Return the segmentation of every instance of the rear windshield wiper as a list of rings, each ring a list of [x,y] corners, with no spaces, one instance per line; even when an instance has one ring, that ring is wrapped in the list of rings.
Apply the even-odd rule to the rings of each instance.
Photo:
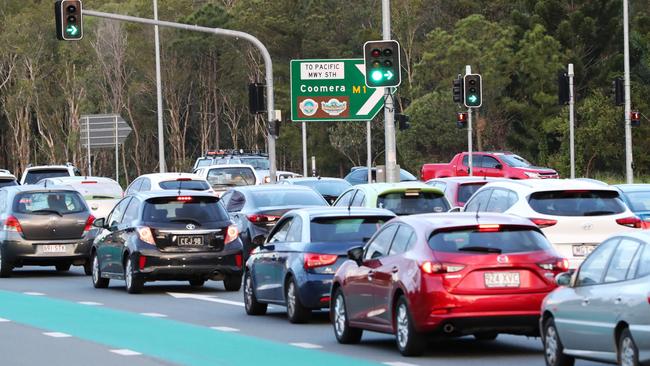
[[[62,217],[63,215],[62,213],[56,210],[50,209],[39,209],[41,210],[37,210],[30,212],[34,214],[43,213],[53,213],[57,214],[57,215]]]
[[[501,249],[497,248],[478,246],[468,246],[464,247],[458,248],[458,251],[470,251],[477,252],[496,253],[501,253],[502,251]]]
[[[615,214],[615,212],[611,211],[607,211],[601,210],[603,211],[588,211],[584,213],[584,216],[593,216],[608,215]]]

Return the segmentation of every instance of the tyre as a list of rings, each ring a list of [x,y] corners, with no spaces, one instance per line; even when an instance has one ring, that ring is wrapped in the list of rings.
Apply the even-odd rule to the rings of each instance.
[[[96,288],[107,288],[110,280],[107,278],[102,278],[101,275],[100,266],[98,258],[96,254],[97,253],[93,253],[91,260],[92,274],[91,272],[93,285]]]
[[[242,277],[238,275],[233,275],[229,276],[226,276],[223,281],[225,290],[231,292],[235,292],[240,290],[242,282]]]
[[[71,266],[71,264],[60,264],[55,266],[57,272],[66,272],[70,270]]]
[[[130,255],[127,259],[125,267],[124,276],[126,284],[126,289],[129,294],[136,294],[141,292],[143,288],[144,284],[143,280],[137,277],[137,276],[134,272],[135,270],[131,256]]]
[[[191,279],[193,280],[189,280],[190,285],[194,287],[202,287],[205,283],[206,281],[202,279]]]
[[[559,337],[559,334],[552,318],[549,318],[544,322],[542,339],[544,348],[544,353],[546,364],[548,366],[573,366],[575,362],[575,358],[565,355],[563,351],[564,348]]]
[[[3,254],[3,252],[1,248],[0,250],[0,277],[2,278],[6,278],[10,277],[12,272],[13,268],[12,264],[8,262]]]
[[[308,322],[311,317],[312,312],[311,309],[307,308],[301,303],[295,282],[292,278],[287,283],[285,293],[285,297],[287,309],[287,315],[290,322],[295,324],[304,323]]]
[[[363,333],[362,329],[350,327],[347,309],[343,293],[341,289],[337,288],[334,295],[334,302],[330,309],[330,316],[337,341],[342,344],[355,344],[360,342]]]
[[[407,302],[404,296],[401,296],[398,300],[395,313],[396,339],[397,348],[403,356],[418,356],[422,354],[424,350],[425,342],[423,335],[419,334],[415,329],[413,320],[408,308]]]
[[[92,275],[93,268],[92,257],[85,262],[83,266],[85,275],[88,276]]]
[[[481,333],[477,333],[473,335],[476,340],[483,341],[491,341],[495,340],[498,336],[498,333],[488,332],[485,332]]]
[[[633,338],[629,330],[630,329],[625,328],[621,333],[618,344],[618,353],[617,357],[619,365],[624,366],[640,366],[639,357],[639,351]]]
[[[244,275],[244,296],[245,310],[248,315],[262,315],[266,314],[267,310],[268,304],[258,302],[255,295],[253,290],[252,279],[248,271]]]

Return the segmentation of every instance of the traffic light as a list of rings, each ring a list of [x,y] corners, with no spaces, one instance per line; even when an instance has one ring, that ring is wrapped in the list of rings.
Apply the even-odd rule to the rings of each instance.
[[[266,109],[266,104],[265,97],[264,93],[265,85],[258,83],[250,83],[249,86],[249,107],[250,113],[255,114],[263,113],[267,112]]]
[[[62,40],[70,41],[73,40],[81,40],[83,36],[82,4],[81,0],[59,0],[55,2],[55,11],[57,34],[57,39]]]
[[[624,105],[625,94],[624,87],[624,82],[623,78],[619,77],[616,77],[612,83],[613,92],[614,96],[614,102],[616,106],[620,106]]]
[[[564,71],[560,71],[558,74],[558,101],[559,105],[565,105],[570,102],[569,87],[569,78],[568,74]]]
[[[366,71],[365,80],[366,86],[371,87],[394,87],[399,86],[401,82],[400,63],[400,51],[399,42],[392,40],[384,41],[369,41],[364,44],[364,62]]]
[[[630,125],[633,127],[639,127],[640,125],[640,112],[636,111],[631,111],[630,114]]]
[[[453,100],[454,102],[459,104],[463,102],[463,96],[464,92],[463,87],[463,80],[462,80],[460,75],[455,79],[453,81],[453,89],[452,87],[453,95]]]
[[[482,104],[482,82],[480,74],[469,74],[464,76],[464,105],[469,108],[479,108]]]
[[[273,120],[268,123],[268,126],[270,134],[277,138],[280,137],[281,123],[281,121],[279,120]]]
[[[395,119],[398,123],[398,127],[401,132],[410,128],[410,117],[406,115],[400,113],[396,113],[395,115]]]
[[[457,112],[457,119],[456,124],[459,129],[463,129],[467,127],[468,115],[468,113],[466,112]]]

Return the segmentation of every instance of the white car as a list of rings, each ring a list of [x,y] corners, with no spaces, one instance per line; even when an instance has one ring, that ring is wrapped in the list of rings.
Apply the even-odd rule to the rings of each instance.
[[[641,220],[630,211],[615,188],[583,180],[555,179],[544,180],[507,180],[489,183],[476,192],[462,209],[466,212],[497,212],[516,215],[528,218],[538,226],[560,254],[569,260],[570,268],[577,268],[584,259],[598,244],[614,233],[641,229]]]
[[[123,196],[123,191],[119,183],[112,179],[103,177],[97,177],[88,176],[84,177],[71,177],[49,178],[41,180],[36,184],[46,186],[66,186],[75,190],[81,194],[91,210],[92,215],[96,218],[106,218],[114,207]]]
[[[169,190],[191,190],[198,191],[213,192],[213,190],[205,179],[195,174],[187,173],[155,173],[142,175],[135,179],[127,188],[124,195],[127,195],[138,192]]]
[[[31,184],[35,184],[43,179],[59,177],[64,177],[81,176],[80,172],[73,164],[67,163],[63,165],[30,166],[28,166],[22,174],[20,182],[21,185]]]
[[[0,169],[0,188],[7,186],[13,186],[18,185],[16,177],[7,170],[3,169]]]
[[[232,187],[237,186],[260,185],[261,181],[252,166],[245,164],[234,164],[230,165],[214,165],[197,169],[195,174],[207,180],[207,181],[215,192],[219,196]]]

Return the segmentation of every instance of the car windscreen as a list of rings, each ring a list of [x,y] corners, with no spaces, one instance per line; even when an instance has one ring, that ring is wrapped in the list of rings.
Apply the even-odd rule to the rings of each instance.
[[[536,230],[524,228],[506,228],[502,227],[497,231],[482,231],[477,228],[461,228],[457,230],[439,232],[435,233],[429,238],[428,243],[431,249],[435,251],[453,253],[483,254],[527,252],[546,250],[550,250],[552,246],[544,236]]]
[[[377,199],[377,207],[387,209],[398,215],[406,215],[426,213],[439,213],[448,211],[450,207],[444,195],[434,192],[424,192],[417,190],[411,191],[407,190],[402,192],[394,192],[380,195]]]
[[[181,196],[179,197],[159,197],[146,200],[144,204],[142,220],[149,223],[169,223],[194,224],[198,226],[204,223],[223,221],[228,221],[229,217],[222,206],[217,203],[219,198],[213,197]]]
[[[625,206],[623,202],[620,198],[618,192],[605,190],[569,190],[565,191],[554,191],[536,192],[532,194],[529,199],[529,204],[534,211],[542,214],[558,216],[597,216],[617,214],[621,213],[625,211]]]
[[[524,168],[531,167],[531,164],[523,158],[516,155],[501,155],[499,156],[508,166],[513,167],[519,167]]]
[[[462,204],[466,203],[475,192],[479,190],[479,189],[488,182],[478,182],[476,183],[468,183],[459,185],[457,195],[457,202]]]
[[[233,186],[243,186],[256,184],[256,178],[253,170],[247,167],[224,167],[222,168],[218,168],[210,169],[207,175],[207,182],[214,188],[223,188]]]
[[[54,213],[60,215],[78,213],[87,211],[87,207],[79,193],[67,191],[49,191],[47,192],[24,192],[16,195],[13,204],[13,211],[17,213],[26,214],[50,214]]]
[[[357,242],[361,243],[366,241],[386,222],[393,217],[380,217],[376,216],[366,217],[360,217],[322,217],[312,219],[310,226],[311,242]]]
[[[254,169],[265,170],[269,170],[270,168],[270,164],[268,158],[262,157],[244,157],[240,158],[242,164],[246,164],[251,165]]]
[[[417,181],[417,178],[407,171],[403,170],[400,170],[400,181]],[[366,176],[367,174],[367,169],[366,171]]]
[[[290,190],[275,189],[271,190],[252,191],[250,194],[252,201],[255,207],[291,206],[328,206],[328,203],[323,199],[321,195],[314,191],[310,190]]]
[[[309,180],[293,181],[295,185],[307,186],[315,190],[324,196],[338,196],[344,191],[351,186],[347,181]]]
[[[198,180],[171,180],[169,181],[163,181],[159,183],[160,187],[165,190],[185,190],[204,191],[210,188],[208,184],[204,181]]]
[[[49,178],[64,177],[70,176],[70,175],[67,169],[40,169],[38,170],[32,170],[28,171],[26,175],[24,184],[28,185],[29,184],[34,184],[38,182],[43,179]]]
[[[15,179],[11,178],[12,179],[0,179],[0,188],[10,186],[14,186],[18,185],[17,181]]]
[[[636,192],[626,192],[625,195],[629,204],[630,209],[634,212],[646,211],[650,211],[650,191],[638,191]]]

